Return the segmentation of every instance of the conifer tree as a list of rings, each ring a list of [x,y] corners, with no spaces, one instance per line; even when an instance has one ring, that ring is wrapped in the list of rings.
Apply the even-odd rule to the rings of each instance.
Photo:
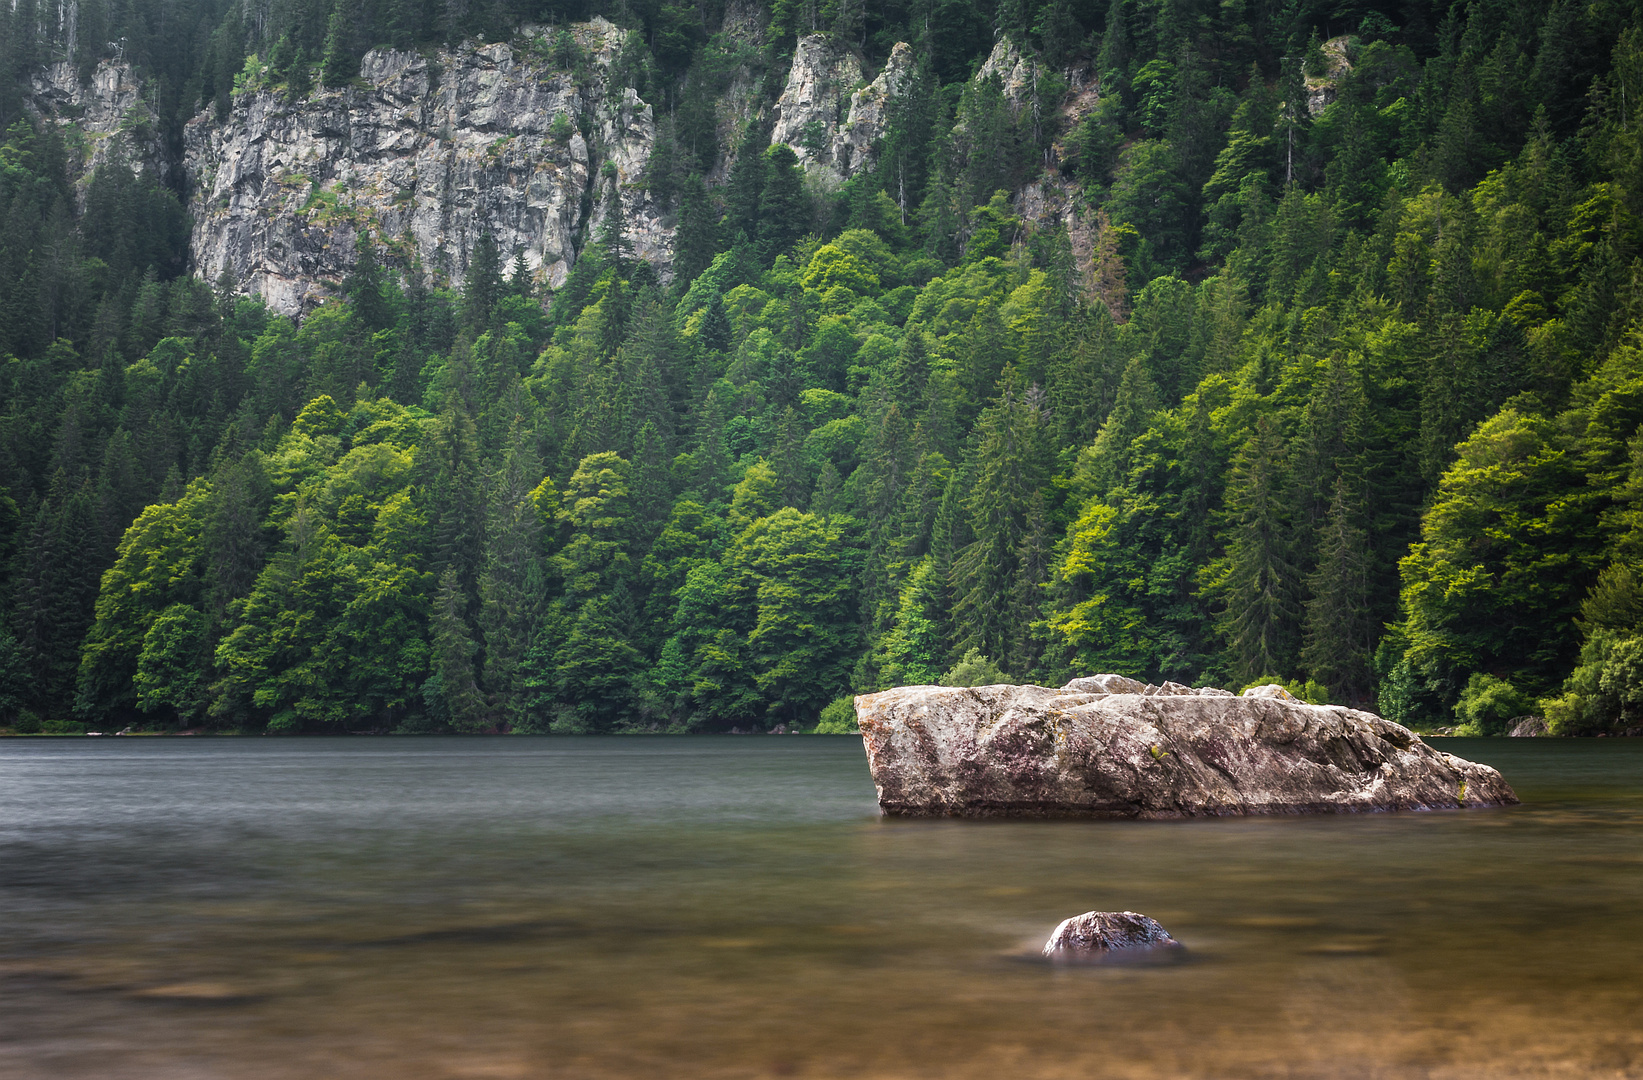
[[[464,319],[466,324],[476,335],[488,327],[496,304],[503,294],[501,259],[494,237],[488,230],[481,233],[473,249],[464,282],[463,297]]]
[[[1048,431],[1042,392],[1026,384],[1013,366],[1001,377],[998,401],[983,412],[977,426],[977,441],[973,454],[973,482],[964,506],[975,540],[955,555],[951,570],[955,652],[976,648],[989,657],[1023,656],[1028,650],[1029,625],[1017,624],[1011,616],[1021,613],[1026,599],[1022,586],[1036,585],[1042,566],[1023,569],[1023,557],[1040,558],[1037,548],[1024,552],[1024,541],[1042,531],[1042,504],[1038,493],[1048,474]]]
[[[477,683],[475,657],[478,650],[466,618],[467,599],[455,565],[446,568],[440,577],[432,611],[431,630],[434,675],[437,699],[452,727],[459,731],[471,732],[485,729],[491,722],[486,703]]]
[[[728,238],[745,237],[750,243],[759,236],[760,208],[767,176],[767,161],[765,150],[768,145],[768,135],[756,124],[749,124],[737,149],[725,194],[725,216],[723,226]]]
[[[1137,357],[1128,362],[1119,385],[1112,410],[1103,424],[1093,446],[1093,454],[1097,467],[1093,477],[1102,491],[1121,483],[1127,478],[1133,445],[1145,428],[1158,407],[1157,391],[1142,359]]]
[[[358,0],[337,0],[329,19],[322,55],[321,68],[321,80],[327,88],[339,89],[359,73],[359,59],[355,46],[355,40],[362,30],[363,12]]]
[[[784,144],[778,144],[767,150],[763,187],[759,198],[757,231],[760,256],[764,263],[769,264],[809,230],[811,214],[804,192],[802,174],[793,150]]]
[[[524,657],[540,626],[542,597],[546,584],[542,553],[542,523],[532,494],[542,481],[540,463],[516,420],[500,465],[490,480],[486,512],[485,562],[479,578],[480,624],[484,645],[483,681],[490,717],[518,725],[527,699],[524,683]]]
[[[675,236],[673,269],[676,289],[684,289],[711,264],[715,255],[721,248],[718,214],[711,204],[706,188],[700,174],[693,174],[684,181]]]
[[[1310,596],[1304,603],[1303,644],[1299,659],[1310,678],[1330,688],[1336,696],[1352,702],[1368,702],[1373,685],[1370,661],[1375,632],[1370,600],[1371,576],[1367,533],[1354,522],[1354,501],[1344,477],[1338,479],[1316,543],[1318,565],[1306,583]]]
[[[1283,516],[1284,454],[1283,438],[1269,418],[1262,415],[1240,453],[1227,494],[1228,528],[1226,556],[1207,573],[1205,592],[1220,602],[1219,626],[1225,638],[1234,674],[1249,681],[1266,675],[1287,676],[1294,668],[1300,613],[1288,526]]]

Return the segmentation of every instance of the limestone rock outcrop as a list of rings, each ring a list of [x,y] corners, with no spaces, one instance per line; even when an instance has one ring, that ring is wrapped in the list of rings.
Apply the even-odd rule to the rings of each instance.
[[[620,195],[626,237],[636,254],[653,262],[665,278],[671,251],[671,226],[639,183],[655,137],[653,109],[612,74],[628,32],[598,18],[569,28],[585,61],[572,72],[553,61],[552,30],[527,30],[513,42],[467,43],[431,56],[380,49],[365,55],[357,82],[340,90],[319,90],[295,103],[282,91],[250,84],[236,99],[225,124],[206,111],[187,125],[184,163],[190,181],[194,272],[211,280],[226,270],[245,289],[286,314],[300,313],[325,296],[353,265],[356,233],[363,228],[380,241],[385,260],[406,272],[416,267],[460,283],[482,234],[490,232],[506,262],[517,248],[539,283],[555,287],[563,281],[584,239],[596,235],[612,188]]]
[[[141,81],[127,62],[104,59],[94,68],[88,81],[81,83],[75,65],[61,60],[41,68],[33,77],[28,104],[35,117],[49,117],[63,127],[79,198],[83,204],[87,184],[97,168],[118,159],[134,169],[148,168],[162,183],[168,179],[172,166],[162,147],[158,118],[143,95]]]
[[[1120,956],[1154,953],[1179,953],[1184,947],[1155,920],[1137,912],[1104,912],[1092,911],[1065,920],[1057,926],[1042,950],[1044,956],[1054,960],[1099,960]]]
[[[785,143],[792,148],[801,165],[819,165],[832,167],[842,175],[834,156],[834,139],[845,116],[849,97],[865,77],[860,60],[852,53],[834,43],[829,35],[814,34],[798,39],[787,83],[775,107],[775,122],[771,134],[771,143]]]
[[[1320,48],[1324,58],[1324,73],[1305,75],[1303,79],[1308,117],[1317,119],[1336,99],[1340,85],[1353,69],[1347,55],[1351,36],[1341,35],[1323,42]]]
[[[908,43],[896,43],[884,67],[872,82],[851,94],[848,115],[832,136],[831,155],[833,164],[844,177],[871,168],[875,164],[879,141],[889,129],[891,101],[905,89],[915,69],[915,57]]]
[[[1516,804],[1515,793],[1495,769],[1435,750],[1408,729],[1369,713],[1269,696],[1231,696],[1214,688],[1144,687],[1116,676],[1097,676],[1057,688],[1001,685],[969,688],[910,686],[856,697],[856,708],[881,809],[891,815],[1153,818],[1447,809]]]
[[[776,106],[771,142],[789,144],[802,165],[813,173],[824,172],[839,181],[874,165],[879,143],[889,127],[891,102],[907,85],[917,66],[912,49],[907,43],[896,43],[878,76],[863,85],[865,75],[859,58],[820,33],[799,40],[785,89]]]
[[[1000,37],[988,57],[976,72],[973,81],[979,81],[996,75],[1000,80],[1004,96],[1014,110],[1018,110],[1031,100],[1038,69],[1032,57],[1023,54],[1019,46],[1007,37]]]

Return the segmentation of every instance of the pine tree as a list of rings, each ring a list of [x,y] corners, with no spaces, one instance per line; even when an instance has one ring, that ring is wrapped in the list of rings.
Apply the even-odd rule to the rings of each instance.
[[[1112,410],[1103,424],[1092,448],[1096,469],[1093,477],[1100,491],[1105,491],[1127,480],[1131,458],[1131,449],[1135,441],[1146,429],[1158,407],[1157,391],[1142,359],[1138,357],[1131,360],[1125,369]]]
[[[503,294],[500,254],[493,235],[488,231],[483,231],[473,248],[464,282],[463,297],[464,320],[468,328],[477,335],[488,327],[496,304]]]
[[[803,175],[793,150],[784,144],[778,144],[767,150],[763,189],[759,195],[757,232],[760,257],[768,265],[809,230],[811,215],[803,187]]]
[[[1223,560],[1208,570],[1205,593],[1221,601],[1220,625],[1233,671],[1239,677],[1249,681],[1267,675],[1285,677],[1293,672],[1300,610],[1296,601],[1297,581],[1290,555],[1291,541],[1284,511],[1284,449],[1282,437],[1269,417],[1261,416],[1239,456],[1228,491],[1228,548]]]
[[[1373,676],[1370,665],[1376,628],[1370,599],[1371,573],[1368,533],[1354,522],[1356,500],[1343,477],[1337,479],[1326,518],[1320,524],[1316,545],[1318,565],[1306,583],[1311,597],[1306,600],[1300,661],[1310,678],[1330,688],[1336,696],[1355,703],[1368,703],[1373,689]]]
[[[527,700],[524,683],[524,657],[537,634],[542,616],[541,605],[546,583],[542,552],[542,523],[532,494],[542,481],[542,469],[533,447],[516,420],[500,465],[491,478],[487,500],[485,562],[479,579],[480,623],[484,644],[484,682],[489,716],[518,726]]]
[[[760,210],[767,174],[765,150],[768,145],[768,135],[756,124],[750,124],[738,146],[725,195],[725,216],[723,226],[727,237],[734,239],[740,235],[752,241],[759,236]]]
[[[959,373],[964,402],[959,421],[968,428],[980,410],[995,394],[999,377],[1014,358],[1005,327],[991,298],[984,298],[977,307],[964,336],[964,350]]]
[[[363,29],[362,25],[364,14],[358,0],[337,0],[329,19],[322,55],[321,78],[325,86],[332,89],[342,88],[359,73],[359,55],[354,42]]]
[[[709,298],[698,333],[698,339],[704,348],[720,353],[728,352],[733,340],[733,330],[720,295],[715,291]]]
[[[354,318],[366,335],[388,328],[394,320],[384,298],[384,277],[381,264],[377,256],[375,242],[366,230],[362,229],[356,233],[356,252],[354,266],[343,283],[343,290],[348,299]]]
[[[459,731],[471,732],[487,729],[492,721],[476,679],[475,656],[478,650],[466,618],[467,599],[454,566],[448,566],[440,577],[432,612],[431,628],[434,674],[438,681],[437,693],[452,727]]]
[[[1023,656],[1028,650],[1030,626],[1017,624],[1010,616],[1021,612],[1026,597],[1018,584],[1033,585],[1037,569],[1023,570],[1023,555],[1037,555],[1022,548],[1025,540],[1042,531],[1040,489],[1048,479],[1047,420],[1041,390],[1027,386],[1013,366],[1001,377],[999,401],[985,410],[977,424],[977,440],[973,454],[973,482],[964,508],[975,540],[955,555],[951,569],[955,653],[974,648],[991,657]]]
[[[12,580],[13,606],[11,625],[33,675],[37,706],[60,708],[72,698],[79,661],[79,645],[92,621],[98,578],[113,554],[90,542],[97,536],[94,493],[90,481],[58,471],[51,479],[46,499],[35,509],[24,534]]]
[[[673,271],[676,291],[686,289],[697,276],[710,265],[722,246],[717,212],[711,204],[705,185],[699,174],[693,174],[684,181],[675,236]]]

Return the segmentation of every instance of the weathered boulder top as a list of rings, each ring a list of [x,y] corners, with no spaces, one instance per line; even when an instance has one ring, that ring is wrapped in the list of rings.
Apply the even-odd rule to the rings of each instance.
[[[856,697],[856,708],[881,809],[889,815],[1142,818],[1451,809],[1517,804],[1517,797],[1498,771],[1431,748],[1410,730],[1367,712],[1301,703],[1276,686],[1254,688],[1240,697],[1215,688],[1151,687],[1117,675],[1075,679],[1062,689],[1005,685],[964,688],[909,686]]]
[[[1098,959],[1108,955],[1156,951],[1180,951],[1184,948],[1156,920],[1136,912],[1107,912],[1091,911],[1065,920],[1057,926],[1042,950],[1043,956],[1053,959]]]

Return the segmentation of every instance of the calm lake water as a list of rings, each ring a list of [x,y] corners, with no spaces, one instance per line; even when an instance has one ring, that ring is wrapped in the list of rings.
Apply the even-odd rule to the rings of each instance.
[[[0,740],[0,1077],[17,1078],[967,1077],[1643,1077],[1643,741],[1434,740],[1444,748],[1500,767],[1525,802],[1508,810],[1382,816],[1139,823],[899,821],[879,819],[859,738]],[[1094,908],[1151,913],[1190,948],[1191,962],[1160,968],[1057,969],[1027,959],[1061,918]]]

